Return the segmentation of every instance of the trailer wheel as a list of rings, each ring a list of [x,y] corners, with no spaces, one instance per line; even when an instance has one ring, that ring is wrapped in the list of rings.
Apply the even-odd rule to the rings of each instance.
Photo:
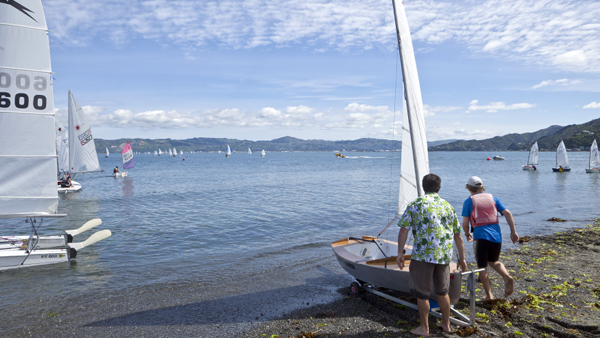
[[[362,291],[360,285],[356,282],[352,282],[350,287],[351,293],[354,297],[360,297]]]

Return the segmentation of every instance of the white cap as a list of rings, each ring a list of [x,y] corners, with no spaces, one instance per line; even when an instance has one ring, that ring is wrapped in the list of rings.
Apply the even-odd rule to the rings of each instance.
[[[474,187],[481,187],[483,186],[483,182],[482,181],[479,177],[475,176],[473,176],[468,179],[467,185]]]

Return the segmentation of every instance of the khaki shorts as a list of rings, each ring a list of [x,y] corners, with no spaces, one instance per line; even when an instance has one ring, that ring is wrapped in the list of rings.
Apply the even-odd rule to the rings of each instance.
[[[434,288],[436,294],[442,296],[447,295],[449,291],[450,277],[450,270],[448,264],[437,264],[412,260],[411,261],[409,266],[410,282],[409,284],[411,293],[419,299],[430,299],[432,280]]]

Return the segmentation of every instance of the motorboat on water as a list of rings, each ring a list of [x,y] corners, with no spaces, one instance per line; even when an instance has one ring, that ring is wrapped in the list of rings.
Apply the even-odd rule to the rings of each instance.
[[[337,156],[335,157],[342,158],[346,158],[346,156],[338,152],[334,154]]]
[[[504,157],[500,155],[497,155],[493,157],[493,160],[505,160],[505,157]]]

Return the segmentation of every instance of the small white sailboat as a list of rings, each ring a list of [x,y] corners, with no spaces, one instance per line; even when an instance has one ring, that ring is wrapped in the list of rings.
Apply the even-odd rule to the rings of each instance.
[[[11,239],[3,241],[0,253],[0,270],[12,269],[35,265],[44,265],[67,261],[76,257],[77,251],[111,235],[109,229],[92,235],[88,240],[81,243],[65,243],[65,235],[54,236],[38,236],[37,223],[39,219],[66,216],[57,214],[58,198],[56,175],[59,165],[57,159],[57,127],[53,101],[52,74],[48,33],[41,0],[28,0],[25,7],[16,2],[0,1],[0,39],[4,53],[0,59],[0,70],[4,104],[0,105],[0,145],[20,145],[16,147],[0,146],[0,218],[23,218],[29,220],[32,227],[32,234],[26,240],[16,237],[15,242],[21,240],[22,245],[18,247],[11,247]],[[62,240],[60,249],[42,249],[39,245],[51,245],[57,240]],[[70,133],[69,140],[78,136]],[[81,229],[82,228],[72,231],[71,236]]]
[[[252,152],[250,148],[248,148],[248,155],[252,155]]]
[[[169,148],[168,151],[168,156],[171,157],[173,156],[172,149]]]
[[[266,155],[266,153],[264,149],[263,149],[261,153],[261,157],[265,157]]]
[[[562,139],[557,149],[556,156],[556,167],[552,168],[553,172],[570,172],[571,170],[568,159],[567,152],[566,148]]]
[[[232,153],[231,149],[229,145],[227,145],[227,151],[226,156],[227,158],[230,157],[230,156]]]
[[[177,157],[177,151],[174,147],[172,153],[173,153],[173,157]]]
[[[394,9],[404,88],[401,165],[399,196],[397,214],[379,235],[391,225],[397,223],[408,204],[419,196],[424,194],[421,184],[422,177],[429,173],[429,163],[421,94],[415,58],[409,29],[403,4],[398,0],[393,0]],[[404,292],[409,292],[409,269],[412,246],[404,247],[406,261],[404,269],[400,269],[396,262],[399,243],[372,236],[356,236],[342,239],[331,244],[333,250],[342,268],[351,275],[362,285],[371,285]],[[451,304],[455,304],[460,299],[462,275],[455,262],[450,262],[450,280],[449,295]],[[431,298],[436,300],[436,295],[432,292]]]
[[[157,151],[154,151],[153,156],[156,157],[157,155]]]
[[[589,163],[589,167],[590,168],[586,169],[586,173],[600,173],[600,159],[598,150],[598,146],[596,140],[594,140],[591,146],[590,151]]]
[[[179,156],[182,157],[184,153],[181,149],[180,152]]]
[[[108,158],[109,156],[109,151],[107,147],[106,149],[106,153],[105,158]]]
[[[161,149],[159,148],[158,152],[158,156],[162,156],[160,155],[163,153]]]
[[[63,127],[62,123],[57,119],[55,119],[56,143],[57,152],[58,156],[58,176],[59,176],[69,171],[69,151],[68,153],[69,145],[68,134],[67,129]]]
[[[538,165],[539,153],[538,145],[536,141],[532,147],[531,147],[528,158],[527,165],[523,165],[523,170],[537,170],[536,166]]]

